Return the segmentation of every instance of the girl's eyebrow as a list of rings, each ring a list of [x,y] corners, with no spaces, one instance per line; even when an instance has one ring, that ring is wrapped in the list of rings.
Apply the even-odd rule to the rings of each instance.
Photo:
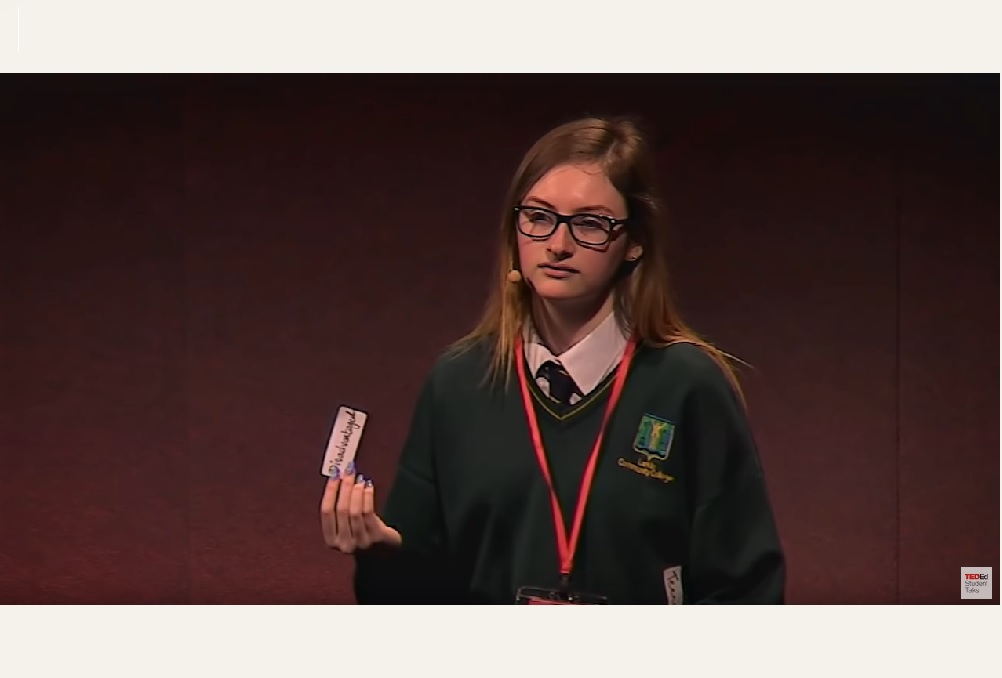
[[[575,210],[575,212],[584,212],[603,211],[611,213],[611,209],[603,205],[590,205]],[[526,202],[535,202],[545,207],[554,211],[558,211],[555,206],[541,199],[531,195],[530,197],[526,198]]]

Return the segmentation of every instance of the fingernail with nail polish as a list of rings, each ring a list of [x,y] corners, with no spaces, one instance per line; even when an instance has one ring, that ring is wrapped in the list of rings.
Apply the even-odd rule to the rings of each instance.
[[[333,480],[338,480],[340,477],[340,469],[337,467],[335,467],[331,476],[332,481]]]
[[[366,488],[370,488],[373,487],[373,481],[370,479],[366,479],[365,484]]]
[[[364,483],[365,479],[364,475],[360,474],[356,477],[356,482],[360,483]]]
[[[349,462],[346,468],[346,474],[348,475],[352,475],[354,474],[356,469],[355,468],[354,462]]]

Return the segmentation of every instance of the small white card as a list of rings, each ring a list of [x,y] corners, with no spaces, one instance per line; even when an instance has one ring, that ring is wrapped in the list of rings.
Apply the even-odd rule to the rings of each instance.
[[[362,410],[346,406],[341,406],[338,411],[332,427],[323,462],[321,472],[324,476],[333,477],[337,469],[339,477],[343,477],[349,464],[354,461],[364,427],[367,420],[368,414]]]
[[[684,596],[682,588],[682,570],[681,566],[668,567],[663,573],[663,577],[667,600],[667,604],[672,605],[682,605],[684,600]]]

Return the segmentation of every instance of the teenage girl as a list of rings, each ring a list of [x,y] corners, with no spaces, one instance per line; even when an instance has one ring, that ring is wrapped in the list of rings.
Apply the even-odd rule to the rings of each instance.
[[[783,603],[785,565],[763,473],[744,410],[740,389],[728,356],[687,328],[671,300],[663,205],[656,193],[651,150],[637,126],[626,120],[588,118],[554,128],[530,148],[514,176],[501,219],[500,266],[494,290],[479,324],[438,359],[420,392],[395,481],[378,514],[372,481],[355,472],[328,481],[321,504],[322,530],[328,546],[356,557],[355,592],[359,603]]]

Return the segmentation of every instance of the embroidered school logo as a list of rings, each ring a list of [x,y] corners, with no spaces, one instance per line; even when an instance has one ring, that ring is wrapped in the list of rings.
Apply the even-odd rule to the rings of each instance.
[[[675,433],[675,425],[668,420],[648,414],[643,414],[633,444],[633,450],[642,456],[634,462],[621,457],[618,461],[618,465],[641,475],[668,483],[675,479],[661,470],[658,465],[668,459]]]
[[[642,418],[633,444],[634,450],[651,460],[655,458],[663,460],[668,458],[674,436],[675,428],[674,424],[664,419],[647,414],[646,413]]]

